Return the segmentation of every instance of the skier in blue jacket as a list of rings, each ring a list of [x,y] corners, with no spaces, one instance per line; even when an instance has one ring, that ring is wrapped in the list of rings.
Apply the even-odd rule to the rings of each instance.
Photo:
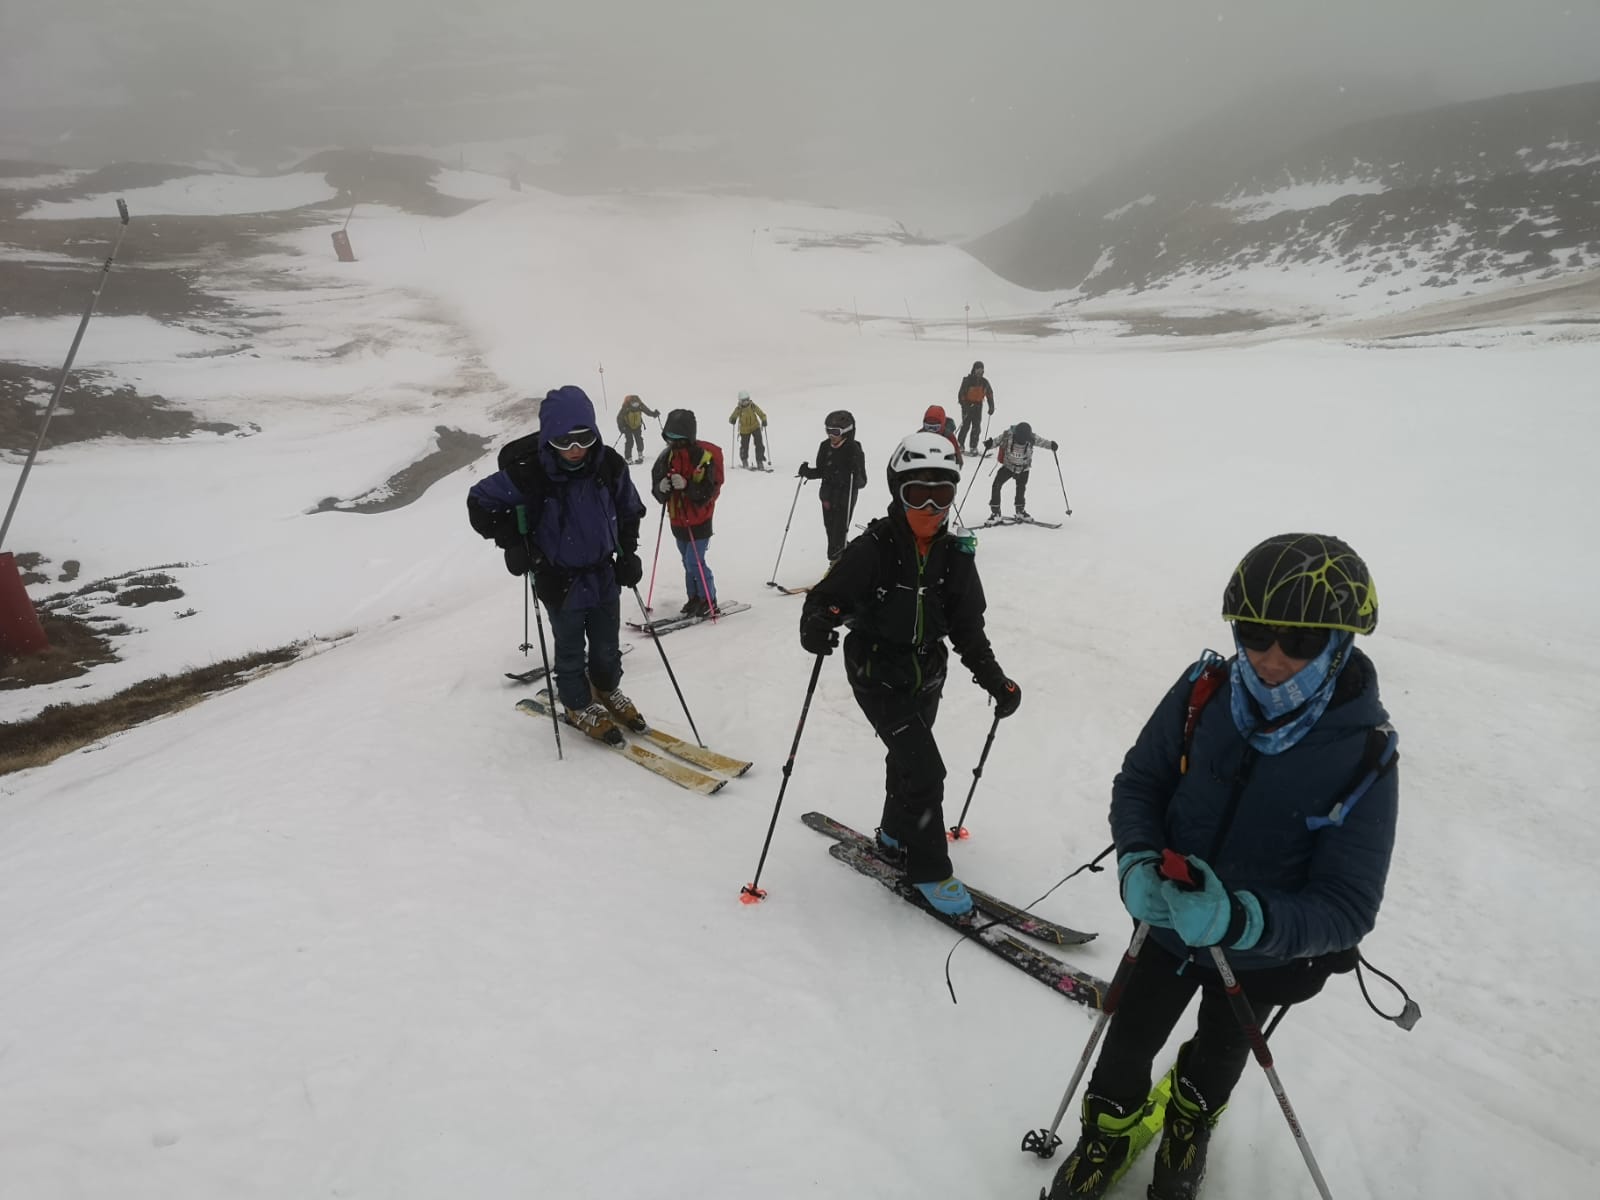
[[[1154,1200],[1195,1197],[1203,1174],[1209,1134],[1245,1067],[1250,1047],[1229,1005],[1208,948],[1221,945],[1259,1021],[1274,1007],[1309,999],[1377,921],[1395,836],[1399,779],[1391,765],[1351,804],[1356,788],[1390,731],[1373,664],[1352,642],[1377,625],[1377,595],[1366,564],[1340,539],[1315,534],[1286,534],[1267,539],[1244,556],[1226,587],[1221,615],[1231,623],[1236,653],[1207,680],[1216,686],[1194,714],[1201,670],[1187,669],[1149,718],[1113,783],[1110,815],[1123,903],[1135,920],[1151,926],[1107,1035],[1083,1102],[1083,1136],[1054,1179],[1049,1200],[1102,1196],[1123,1169],[1152,1081],[1152,1065],[1197,990],[1201,995],[1196,1030],[1178,1054],[1149,1196]],[[1199,887],[1185,890],[1158,870],[1164,849],[1184,855]]]
[[[503,549],[507,568],[513,575],[531,574],[536,594],[548,612],[554,640],[553,682],[569,723],[588,735],[617,745],[624,741],[618,722],[642,733],[648,726],[632,701],[621,692],[620,587],[634,587],[642,578],[642,564],[636,552],[644,508],[620,454],[601,443],[592,403],[582,389],[571,385],[548,392],[539,409],[540,430],[506,445],[499,454],[499,470],[470,488],[467,507],[473,528]],[[518,509],[525,511],[525,535],[519,526]]]

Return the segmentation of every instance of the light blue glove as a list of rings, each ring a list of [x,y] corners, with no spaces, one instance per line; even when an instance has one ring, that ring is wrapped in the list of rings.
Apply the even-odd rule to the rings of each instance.
[[[1162,888],[1163,882],[1156,869],[1161,857],[1154,851],[1142,850],[1122,854],[1118,860],[1118,872],[1121,895],[1125,908],[1137,920],[1162,928],[1173,929],[1173,924]]]
[[[1264,914],[1258,899],[1248,891],[1229,892],[1209,865],[1196,856],[1187,856],[1190,872],[1198,886],[1186,890],[1170,879],[1161,881],[1160,890],[1171,917],[1171,926],[1188,947],[1202,947],[1223,944],[1233,950],[1249,950],[1259,942],[1265,930]]]

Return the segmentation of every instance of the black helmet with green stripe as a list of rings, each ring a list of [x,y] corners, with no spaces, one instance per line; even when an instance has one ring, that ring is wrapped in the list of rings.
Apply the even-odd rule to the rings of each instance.
[[[1348,544],[1333,536],[1307,533],[1287,533],[1268,538],[1249,551],[1235,568],[1223,596],[1222,615],[1225,620],[1255,622],[1275,626],[1323,628],[1369,634],[1375,629],[1379,612],[1376,589],[1367,566]]]

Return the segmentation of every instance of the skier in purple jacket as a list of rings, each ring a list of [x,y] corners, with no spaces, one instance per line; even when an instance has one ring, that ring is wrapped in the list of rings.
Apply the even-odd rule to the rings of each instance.
[[[618,723],[642,733],[649,728],[636,706],[621,690],[620,588],[636,586],[643,574],[636,550],[644,507],[620,455],[601,442],[591,401],[581,388],[570,385],[548,392],[540,407],[540,430],[508,444],[499,452],[498,471],[471,487],[467,503],[472,527],[503,550],[508,572],[531,576],[536,595],[548,612],[554,638],[553,682],[569,723],[589,736],[617,745],[624,741]]]

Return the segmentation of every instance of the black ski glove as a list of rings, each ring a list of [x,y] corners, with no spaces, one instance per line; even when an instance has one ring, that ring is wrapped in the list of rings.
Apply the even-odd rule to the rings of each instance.
[[[840,642],[836,627],[843,617],[838,606],[829,606],[814,612],[802,620],[800,632],[801,645],[809,653],[817,655],[829,655]]]
[[[615,577],[620,586],[626,588],[633,588],[641,581],[643,573],[641,559],[634,553],[618,554],[614,566]]]
[[[1015,681],[1007,677],[997,663],[992,660],[974,673],[974,681],[994,698],[997,717],[1004,719],[1016,712],[1021,702],[1021,688]]]
[[[1047,446],[1053,453],[1059,450],[1059,443],[1055,441],[1050,441]]]
[[[531,560],[525,543],[519,543],[504,548],[504,558],[506,569],[510,574],[519,576],[527,574],[531,567]]]
[[[1008,717],[1017,711],[1021,702],[1021,688],[1016,682],[1008,678],[1004,678],[1000,686],[988,689],[995,702],[996,716],[1002,719]]]
[[[983,449],[988,450],[993,449],[996,443],[994,439],[990,438],[985,440],[983,443]]]

